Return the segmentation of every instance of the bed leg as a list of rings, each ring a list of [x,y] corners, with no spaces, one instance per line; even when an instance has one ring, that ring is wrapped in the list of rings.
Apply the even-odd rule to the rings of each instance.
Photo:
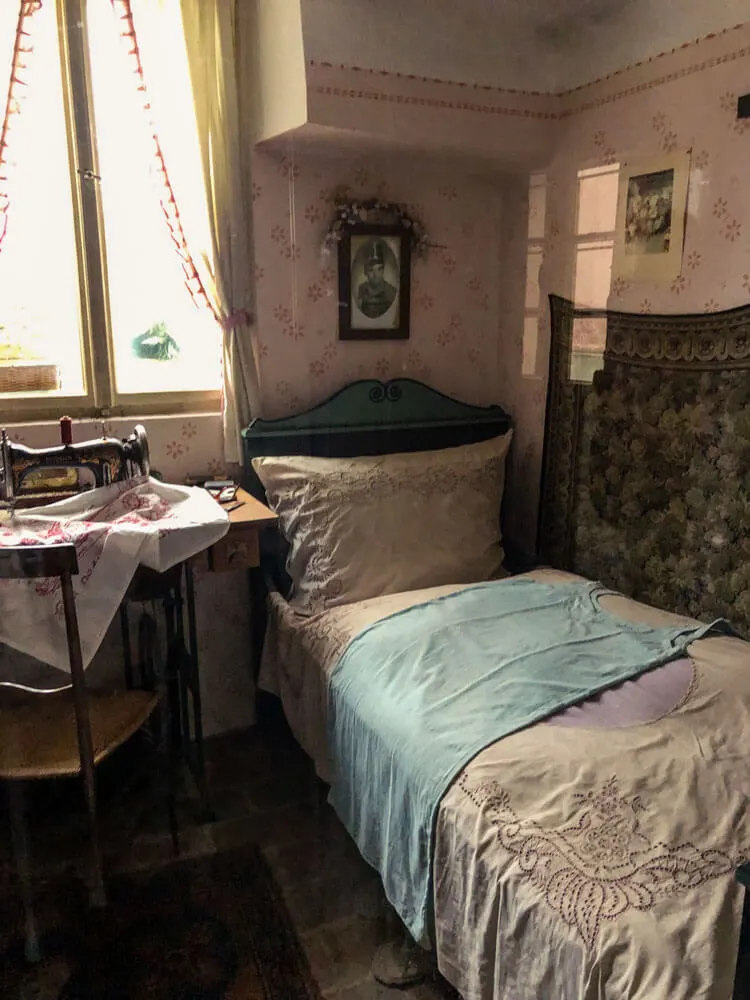
[[[430,970],[430,955],[421,948],[410,936],[389,904],[384,901],[385,913],[385,923],[390,939],[378,948],[372,960],[371,969],[373,977],[384,986],[395,988],[404,988],[418,984],[426,978]]]
[[[323,783],[318,777],[314,766],[311,761],[309,769],[308,786],[309,801],[314,813],[316,820],[320,821],[323,815],[324,807],[326,805],[328,796],[328,786]]]

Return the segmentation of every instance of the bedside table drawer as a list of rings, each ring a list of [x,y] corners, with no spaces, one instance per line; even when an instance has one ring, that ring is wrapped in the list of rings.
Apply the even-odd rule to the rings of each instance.
[[[211,547],[209,551],[209,569],[213,571],[223,571],[241,568],[250,568],[259,566],[259,541],[257,528],[247,528],[231,532]]]

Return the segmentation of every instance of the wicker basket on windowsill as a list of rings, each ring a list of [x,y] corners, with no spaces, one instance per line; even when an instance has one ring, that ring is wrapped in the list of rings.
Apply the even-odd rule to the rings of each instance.
[[[35,361],[9,361],[0,363],[0,393],[24,393],[50,391],[57,391],[60,386],[59,370],[57,364]]]

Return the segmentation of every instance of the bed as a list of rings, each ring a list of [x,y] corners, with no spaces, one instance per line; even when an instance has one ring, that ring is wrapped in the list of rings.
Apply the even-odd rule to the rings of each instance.
[[[521,1000],[540,997],[727,1000],[732,995],[743,900],[733,874],[750,851],[746,764],[750,733],[750,646],[730,634],[708,633],[666,663],[575,702],[489,744],[458,769],[438,802],[431,842],[431,938],[441,973],[468,1000]],[[366,631],[440,601],[456,602],[477,589],[471,577],[368,595],[358,577],[322,602],[295,607],[282,563],[295,570],[295,554],[271,539],[263,555],[272,586],[259,686],[280,698],[291,729],[324,780],[331,781],[343,764],[331,742],[331,683]],[[244,432],[249,489],[264,496],[257,474],[259,456],[379,456],[459,448],[480,449],[510,432],[510,418],[498,407],[469,407],[408,379],[385,384],[369,380],[353,384],[320,407],[284,421],[256,421]],[[695,623],[613,594],[603,594],[600,604],[617,619],[678,631]],[[512,585],[572,589],[588,585],[576,575],[541,567],[512,577]],[[437,488],[450,493],[450,475],[440,472]],[[288,513],[287,522],[304,535],[305,525]],[[504,572],[525,567],[505,559]],[[457,527],[456,543],[471,548]],[[362,502],[373,502],[371,487]]]

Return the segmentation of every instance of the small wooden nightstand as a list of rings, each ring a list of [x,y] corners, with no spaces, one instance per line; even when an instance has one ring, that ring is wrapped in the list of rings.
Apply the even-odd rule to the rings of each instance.
[[[241,506],[229,512],[230,527],[228,533],[218,542],[198,558],[207,558],[207,568],[212,571],[222,571],[240,568],[254,568],[260,565],[259,552],[259,530],[264,527],[274,526],[277,522],[277,515],[241,488],[237,492],[237,500],[243,502]]]
[[[193,571],[194,567],[215,571],[238,569],[253,570],[259,566],[259,533],[261,528],[276,525],[277,515],[240,488],[236,494],[242,505],[228,512],[230,524],[227,534],[210,548],[160,574],[140,566],[120,609],[126,677],[130,688],[136,672],[142,673],[144,656],[148,661],[157,654],[148,641],[138,651],[138,664],[133,663],[128,616],[128,602],[159,602],[164,606],[168,654],[165,668],[172,726],[173,752],[183,757],[195,778],[207,817],[212,814],[205,777],[195,589]],[[251,621],[250,668],[256,673],[258,627],[250,591],[247,605]],[[144,627],[143,636],[157,633]],[[149,613],[141,610],[141,623]]]

